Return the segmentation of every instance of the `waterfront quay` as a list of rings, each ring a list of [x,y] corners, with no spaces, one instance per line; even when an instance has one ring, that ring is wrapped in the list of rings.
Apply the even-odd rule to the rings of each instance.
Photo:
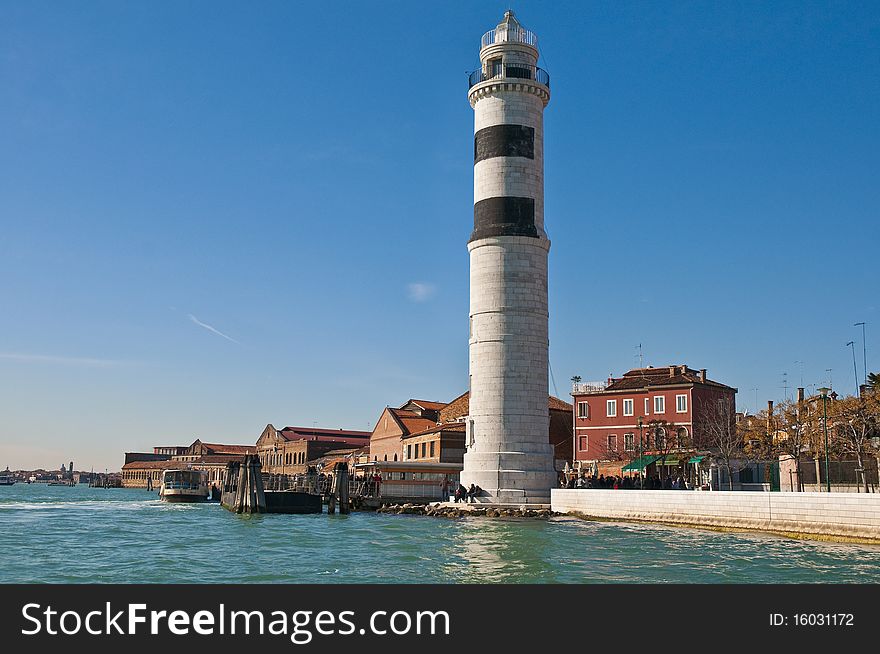
[[[880,547],[778,538],[760,533],[730,533],[638,523],[587,521],[565,516],[535,519],[470,517],[442,519],[359,511],[346,515],[234,515],[215,504],[167,504],[142,488],[100,489],[83,485],[67,488],[23,484],[0,489],[0,519],[8,536],[0,560],[0,581],[7,583],[474,583],[814,583],[832,579],[841,583],[874,583],[880,576]]]

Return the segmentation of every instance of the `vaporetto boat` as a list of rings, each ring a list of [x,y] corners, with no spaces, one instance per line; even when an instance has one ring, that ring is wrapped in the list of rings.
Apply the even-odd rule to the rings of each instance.
[[[208,496],[207,475],[202,471],[186,469],[172,470],[163,471],[162,482],[159,493],[160,499],[167,502],[207,502]]]

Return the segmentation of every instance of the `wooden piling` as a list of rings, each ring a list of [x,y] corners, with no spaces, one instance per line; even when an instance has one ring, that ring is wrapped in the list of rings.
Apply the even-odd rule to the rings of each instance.
[[[341,462],[336,465],[336,472],[334,480],[336,486],[339,499],[339,506],[340,514],[344,515],[349,513],[350,506],[349,497],[349,476],[347,463]]]
[[[261,473],[261,465],[257,456],[253,455],[245,455],[244,461],[238,469],[238,477],[232,509],[235,513],[266,513],[266,502]]]

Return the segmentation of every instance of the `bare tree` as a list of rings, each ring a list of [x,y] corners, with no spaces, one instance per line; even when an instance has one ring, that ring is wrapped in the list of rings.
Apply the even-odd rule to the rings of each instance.
[[[777,452],[793,457],[795,465],[794,469],[797,480],[797,490],[802,491],[802,485],[800,465],[802,456],[805,452],[816,451],[817,444],[816,437],[818,433],[817,414],[806,402],[802,402],[786,400],[780,404],[778,429],[774,439]]]
[[[707,401],[701,408],[701,440],[715,456],[727,473],[729,491],[733,489],[732,479],[734,473],[744,468],[750,458],[744,447],[743,433],[736,423],[735,407],[732,398],[721,397]]]
[[[855,456],[865,492],[869,492],[867,475],[865,469],[865,460],[868,454],[877,453],[871,442],[880,429],[880,389],[874,390],[867,390],[858,397],[848,397],[836,400],[829,404],[829,430],[834,434],[836,446],[844,453]]]
[[[648,448],[656,454],[664,458],[660,459],[665,462],[666,455],[673,451],[676,447],[676,443],[674,431],[674,425],[664,420],[656,419],[648,422],[647,436]],[[662,466],[663,470],[663,478],[666,477],[666,466]]]

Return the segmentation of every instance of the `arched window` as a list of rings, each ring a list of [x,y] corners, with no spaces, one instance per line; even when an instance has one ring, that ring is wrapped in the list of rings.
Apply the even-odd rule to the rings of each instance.
[[[655,448],[661,450],[665,448],[666,444],[666,429],[663,427],[657,427],[655,431]]]
[[[398,459],[397,454],[394,454],[394,459],[392,459],[396,462]]]
[[[677,442],[677,446],[681,447],[688,442],[688,432],[687,428],[683,427],[679,427],[676,433]]]

